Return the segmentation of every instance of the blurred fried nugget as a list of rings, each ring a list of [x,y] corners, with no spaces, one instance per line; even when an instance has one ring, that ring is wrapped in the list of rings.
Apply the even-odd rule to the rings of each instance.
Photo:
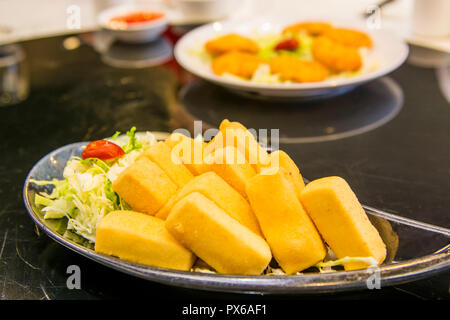
[[[205,44],[205,48],[207,52],[213,55],[219,55],[231,51],[239,51],[251,53],[256,53],[259,49],[257,43],[250,39],[236,34],[228,34],[214,39],[209,41]]]
[[[270,66],[272,73],[278,74],[285,80],[290,80],[296,82],[315,82],[325,80],[329,73],[328,69],[318,62],[314,61],[301,60],[301,59],[285,55],[280,55],[270,60]]]
[[[326,37],[322,36],[315,39],[312,45],[312,52],[315,59],[327,67],[331,70],[335,72],[351,71],[355,71],[359,69],[362,65],[362,60],[360,55],[357,49],[353,47],[349,47],[345,46],[333,41]]]
[[[304,31],[310,35],[313,36],[317,36],[322,34],[328,30],[332,28],[331,24],[323,22],[302,22],[286,27],[283,31],[283,33],[298,33],[302,31]]]
[[[263,59],[255,55],[248,53],[236,51],[232,51],[219,56],[213,59],[212,64],[212,69],[215,74],[220,75],[227,73],[246,78],[250,78],[253,74],[260,64],[265,62]]]
[[[336,42],[346,46],[350,46],[355,48],[366,47],[371,48],[373,44],[371,38],[366,33],[359,31],[351,29],[341,28],[329,28],[323,35],[327,37]]]

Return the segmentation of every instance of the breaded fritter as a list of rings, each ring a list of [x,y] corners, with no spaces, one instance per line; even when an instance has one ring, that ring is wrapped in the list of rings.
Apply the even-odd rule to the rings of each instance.
[[[231,51],[239,51],[251,53],[256,53],[259,49],[257,43],[251,39],[241,36],[237,34],[228,34],[214,39],[209,41],[205,44],[205,48],[207,52],[213,55],[219,55]]]
[[[314,61],[301,60],[301,59],[285,55],[280,55],[270,60],[270,66],[272,73],[280,75],[283,80],[288,80],[296,82],[315,82],[325,80],[329,74],[329,71],[321,63]]]
[[[215,74],[220,75],[227,73],[246,78],[250,78],[253,74],[260,64],[265,62],[263,59],[255,55],[248,53],[236,51],[232,51],[221,55],[213,59],[212,64],[212,69]]]
[[[331,28],[325,32],[324,35],[325,36],[336,42],[346,46],[350,46],[355,48],[366,47],[371,48],[373,44],[370,36],[363,32],[351,29],[341,28]]]
[[[313,36],[317,36],[322,34],[328,30],[332,28],[331,24],[323,22],[302,22],[286,27],[283,31],[283,33],[298,33],[302,31],[304,31],[310,35]]]
[[[312,51],[313,55],[316,60],[324,65],[334,72],[351,71],[355,71],[362,67],[362,59],[357,49],[353,47],[349,47],[345,46],[333,41],[326,37],[322,36],[315,39],[312,45]]]

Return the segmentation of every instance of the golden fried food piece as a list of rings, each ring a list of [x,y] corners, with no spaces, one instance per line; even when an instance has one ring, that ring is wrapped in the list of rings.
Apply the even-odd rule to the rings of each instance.
[[[101,219],[97,227],[97,234],[95,246],[95,251],[105,254],[119,257],[121,259],[151,266],[188,271],[192,266],[196,258],[194,254],[177,242],[165,227],[165,221],[142,213],[130,211],[113,211]]]
[[[308,61],[285,55],[281,55],[271,59],[269,63],[272,73],[279,74],[284,80],[288,80],[296,82],[313,82],[322,81],[326,79],[329,74],[328,69],[320,63],[315,61]]]
[[[180,133],[176,132],[173,133],[163,142],[171,149],[172,149],[178,144],[183,141],[186,141],[192,139]]]
[[[328,30],[332,28],[331,24],[323,22],[316,22],[313,21],[309,22],[303,22],[288,26],[288,27],[284,28],[283,33],[298,33],[304,31],[308,34],[312,36],[316,36],[320,35],[324,33]]]
[[[154,215],[176,192],[178,187],[157,164],[145,157],[142,157],[126,168],[117,178],[112,185],[113,190],[119,194],[135,211],[146,213],[150,215]]]
[[[295,187],[291,181],[291,177],[285,169],[281,168],[276,174],[269,175],[259,174],[250,179],[247,185],[247,194],[251,205],[256,216],[264,236],[270,247],[274,257],[283,270],[288,274],[292,274],[310,267],[323,260],[326,254],[326,250],[319,233],[298,199]]]
[[[361,68],[362,64],[362,59],[357,49],[353,47],[348,47],[340,44],[326,37],[322,36],[315,39],[312,46],[312,52],[315,59],[327,67],[331,70],[335,72],[351,71],[355,71]]]
[[[270,154],[270,165],[265,167],[261,172],[265,174],[272,174],[277,172],[281,168],[285,169],[290,179],[294,186],[297,195],[299,198],[301,192],[305,186],[302,176],[299,169],[293,160],[289,156],[287,153],[281,150],[276,150]]]
[[[377,230],[371,223],[353,191],[345,180],[339,177],[325,177],[311,182],[302,190],[300,199],[307,212],[324,239],[339,259],[346,257],[373,257],[379,265],[383,262],[386,256],[386,247]],[[345,270],[351,270],[365,268],[369,266],[362,262],[344,263]]]
[[[258,44],[251,39],[241,36],[237,34],[228,34],[214,39],[209,41],[205,44],[205,48],[207,52],[213,55],[219,55],[231,51],[239,51],[251,53],[256,53],[259,49]]]
[[[372,48],[373,44],[370,36],[363,32],[351,29],[341,28],[330,28],[324,32],[324,36],[325,36],[334,41],[343,45],[352,47],[356,48],[365,47]]]
[[[187,195],[194,192],[200,193],[212,201],[234,219],[260,236],[261,233],[258,222],[248,202],[239,192],[234,189],[223,179],[220,176],[213,172],[208,172],[196,177],[182,188],[156,213],[156,217],[163,219],[166,219],[170,213],[174,205]]]
[[[253,167],[256,173],[259,173],[261,168],[269,164],[270,160],[269,154],[266,151],[258,142],[253,134],[244,126],[238,122],[231,122],[227,119],[224,119],[219,126],[220,132],[210,141],[205,149],[205,156],[206,156],[219,149],[230,146],[235,148],[245,156],[245,160]]]
[[[190,181],[194,176],[181,161],[183,160],[176,155],[171,153],[171,149],[163,142],[161,141],[156,143],[143,152],[137,159],[145,157],[152,161],[159,166],[174,183],[180,188]]]
[[[232,146],[227,146],[227,147],[215,150],[212,154],[208,155],[204,162],[209,163],[209,168],[221,177],[244,197],[246,197],[245,187],[248,180],[256,174],[256,173],[252,165],[247,162],[244,155],[236,148]]]
[[[205,142],[191,138],[179,133],[172,133],[164,142],[171,150],[172,156],[181,158],[181,160],[186,167],[190,170],[193,175],[196,176],[208,171],[209,171],[208,166],[204,165],[203,158],[203,150],[207,144]]]
[[[174,206],[164,225],[171,235],[217,271],[224,274],[257,275],[261,274],[269,263],[272,257],[271,251],[265,240],[235,220],[213,202],[198,192],[193,192],[182,199]]]
[[[213,59],[212,64],[212,69],[215,74],[220,75],[227,73],[246,78],[250,78],[259,66],[260,64],[265,62],[263,59],[255,55],[248,53],[236,51],[232,51],[219,56]]]

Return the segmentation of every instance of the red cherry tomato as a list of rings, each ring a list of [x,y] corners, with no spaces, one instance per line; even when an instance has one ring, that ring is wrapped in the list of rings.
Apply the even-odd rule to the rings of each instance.
[[[275,46],[275,50],[293,50],[297,49],[299,45],[299,41],[297,39],[291,38],[292,39],[287,39],[280,42]]]
[[[93,158],[97,158],[101,160],[107,160],[116,158],[125,155],[124,150],[119,146],[109,141],[105,140],[97,140],[88,144],[82,153],[82,159]]]

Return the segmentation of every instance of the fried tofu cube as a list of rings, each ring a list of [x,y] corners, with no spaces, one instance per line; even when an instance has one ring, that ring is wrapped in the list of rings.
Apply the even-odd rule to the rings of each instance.
[[[112,185],[113,190],[119,194],[134,210],[153,215],[175,194],[178,188],[158,165],[146,158],[141,158],[122,171]]]
[[[176,132],[169,135],[169,137],[163,142],[171,149],[173,149],[176,145],[182,141],[189,141],[191,138],[184,135],[180,133]]]
[[[380,264],[384,261],[386,254],[386,247],[374,226],[371,223],[353,191],[345,180],[339,177],[327,177],[315,180],[306,185],[301,194],[301,201],[324,239],[338,258],[351,257],[372,257]],[[362,262],[346,263],[344,266],[346,270],[353,270],[367,267],[369,266]]]
[[[247,128],[243,125],[240,123],[236,121],[229,121],[228,119],[224,119],[219,126],[219,130],[223,132],[227,129],[240,129],[244,131],[247,131]]]
[[[160,167],[166,174],[179,188],[183,186],[190,181],[194,177],[192,173],[188,170],[182,162],[181,158],[176,155],[171,153],[171,149],[163,142],[157,142],[142,153],[138,158],[145,157],[152,161]]]
[[[165,223],[166,228],[175,238],[218,272],[226,274],[253,275],[260,275],[271,261],[271,251],[264,239],[252,232],[227,214],[213,202],[198,192],[193,192],[182,199],[173,207],[170,214]]]
[[[293,160],[284,151],[280,150],[276,150],[270,154],[270,166],[266,167],[262,169],[265,174],[269,174],[277,172],[279,168],[284,168],[288,173],[290,177],[293,184],[294,184],[296,193],[299,198],[301,192],[305,186],[302,176],[297,166]]]
[[[207,165],[206,167],[203,162],[203,155],[204,149],[207,144],[202,141],[190,138],[178,133],[172,133],[169,137],[165,142],[170,149],[172,150],[172,154],[177,157],[180,157],[183,163],[194,176],[199,175],[210,170]]]
[[[253,168],[246,160],[243,154],[241,153],[234,147],[227,147],[216,150],[205,159],[205,163],[209,165],[210,170],[213,171],[221,177],[244,197],[246,197],[246,191],[245,191],[247,180],[257,174]]]
[[[206,157],[213,153],[216,149],[218,149],[226,147],[225,143],[224,142],[224,138],[223,133],[219,131],[206,145],[206,146],[203,151],[203,156]]]
[[[259,235],[261,235],[261,233],[258,222],[249,204],[245,198],[228,184],[219,176],[213,172],[208,172],[196,177],[177,192],[175,196],[170,199],[156,214],[157,218],[165,219],[167,218],[175,204],[187,195],[193,192],[197,192],[200,193],[212,201],[225,212],[240,223]]]
[[[151,266],[189,271],[195,260],[194,254],[190,251],[182,246],[166,229],[163,220],[142,213],[130,211],[113,211],[102,218],[97,225],[95,251],[103,254],[115,256],[128,261]]]
[[[252,164],[256,172],[259,173],[261,168],[266,165],[270,162],[270,158],[267,152],[258,142],[255,138],[253,134],[244,126],[238,122],[231,122],[227,119],[224,119],[221,123],[219,129],[223,133],[225,140],[225,145],[227,146],[231,145],[237,148],[240,152],[244,153],[246,159],[248,163]]]
[[[323,260],[326,254],[326,250],[323,242],[316,228],[299,201],[293,184],[288,173],[285,169],[281,168],[277,173],[269,175],[259,174],[249,180],[247,187],[247,195],[256,216],[259,222],[262,232],[272,251],[273,256],[284,271],[288,274],[293,274],[308,268]]]
[[[245,155],[245,158],[248,163],[252,165],[256,173],[260,172],[261,168],[268,165],[270,161],[269,154],[259,144],[247,128],[238,122],[231,122],[226,119],[221,122],[220,127],[219,126],[220,131],[208,144],[205,151],[205,156],[218,149],[230,146],[235,147],[240,152]]]

